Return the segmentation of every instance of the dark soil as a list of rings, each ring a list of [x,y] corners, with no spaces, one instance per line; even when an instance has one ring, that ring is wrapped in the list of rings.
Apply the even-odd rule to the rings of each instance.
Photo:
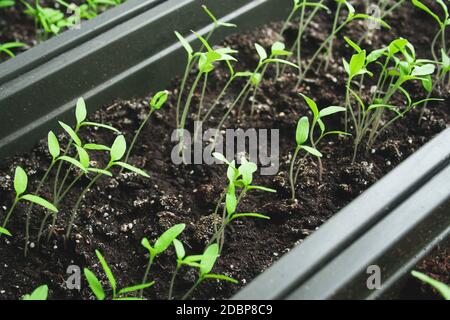
[[[180,238],[190,254],[201,253],[212,234],[213,212],[220,194],[226,185],[225,166],[174,165],[170,157],[173,144],[170,139],[175,123],[175,106],[178,81],[174,81],[168,106],[158,112],[143,131],[130,162],[146,170],[152,178],[146,179],[128,173],[111,178],[103,178],[87,196],[78,215],[71,239],[65,248],[63,238],[74,201],[88,181],[82,181],[60,207],[56,232],[49,241],[36,245],[35,238],[43,212],[36,207],[33,212],[32,234],[34,247],[27,258],[23,257],[24,235],[24,206],[17,209],[8,227],[14,236],[0,238],[0,299],[16,299],[41,284],[49,284],[51,299],[87,299],[93,296],[83,281],[81,291],[65,289],[66,269],[71,264],[90,268],[106,282],[94,252],[97,248],[103,253],[121,287],[138,283],[142,280],[148,257],[140,243],[143,237],[154,239],[173,224],[184,223],[188,226]],[[418,125],[419,111],[413,111],[383,135],[374,149],[360,155],[356,163],[351,165],[352,143],[351,138],[337,137],[328,139],[319,147],[323,153],[323,181],[318,180],[318,167],[312,159],[305,160],[297,188],[298,203],[291,205],[287,174],[290,156],[295,146],[294,132],[297,120],[304,115],[311,115],[298,92],[314,97],[321,108],[344,103],[344,74],[340,57],[350,58],[352,51],[339,39],[335,47],[335,61],[326,73],[311,74],[297,92],[293,88],[297,76],[291,70],[273,84],[274,69],[269,74],[256,98],[256,112],[253,118],[249,117],[250,102],[245,103],[241,120],[234,114],[227,124],[228,128],[280,128],[280,170],[276,176],[257,176],[254,183],[276,189],[276,194],[254,192],[247,195],[239,209],[243,212],[258,212],[271,216],[271,221],[240,220],[235,222],[226,232],[226,243],[214,271],[239,280],[239,285],[213,281],[206,282],[195,291],[194,299],[228,299],[241,287],[257,276],[293,247],[299,244],[324,222],[450,124],[449,100],[431,105],[422,122]],[[388,19],[393,29],[376,33],[364,47],[377,48],[400,36],[409,39],[416,48],[418,57],[428,57],[430,41],[436,30],[422,25],[434,25],[431,20],[408,5],[397,12],[397,19]],[[11,186],[14,169],[18,164],[25,168],[31,181],[39,181],[49,164],[49,156],[44,142],[28,154],[1,163],[0,186],[4,191],[0,193],[1,212],[5,212],[12,200]],[[129,142],[148,110],[147,97],[129,101],[118,101],[91,116],[94,120],[111,124],[122,131]],[[281,24],[273,24],[248,33],[235,35],[224,42],[239,51],[239,65],[243,70],[253,68],[257,58],[252,45],[256,41],[267,47],[273,42]],[[168,284],[175,265],[174,254],[171,250],[157,258],[150,276],[157,284],[145,292],[148,299],[167,299]],[[330,26],[330,17],[324,14],[318,18],[304,43],[306,55],[310,55]],[[426,261],[420,269],[428,273],[441,270],[448,284],[448,248]],[[113,134],[101,130],[89,129],[82,132],[83,140],[110,145],[114,139]],[[208,106],[226,80],[224,70],[217,69],[214,74],[204,102]],[[196,274],[193,270],[184,269],[177,279],[175,293],[178,298],[193,284]],[[354,24],[344,32],[352,39],[358,39],[364,26]],[[343,129],[339,119],[334,117],[326,124],[331,128]],[[410,88],[415,99],[424,98],[423,91],[418,86]],[[242,84],[236,84],[223,102],[231,101]],[[100,168],[107,159],[100,153],[92,157]],[[294,27],[286,32],[286,42],[290,42],[296,31]],[[51,185],[42,192],[43,197],[51,198]],[[218,110],[210,124],[214,129],[215,119],[222,113]],[[436,269],[443,259],[446,269]],[[199,97],[194,100],[194,113]]]

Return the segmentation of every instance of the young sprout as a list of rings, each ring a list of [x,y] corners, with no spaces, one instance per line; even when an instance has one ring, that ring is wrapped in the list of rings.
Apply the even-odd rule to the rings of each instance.
[[[199,270],[199,278],[183,297],[182,300],[186,300],[203,281],[207,279],[216,279],[226,281],[237,284],[239,282],[232,278],[228,277],[224,275],[216,274],[211,273],[214,266],[219,255],[219,247],[217,244],[213,244],[208,246],[202,256],[200,261]]]
[[[181,102],[183,97],[187,79],[191,70],[192,70],[194,66],[196,61],[200,56],[194,53],[194,51],[188,41],[179,33],[175,31],[176,36],[187,53],[187,61],[185,71],[182,79],[177,101],[176,114],[177,128],[180,128],[180,121],[181,123],[180,114]],[[216,30],[221,27],[231,28],[235,28],[237,26],[235,24],[227,23],[219,21],[211,11],[204,5],[202,5],[202,8],[205,12],[211,19],[213,22],[213,27],[209,32],[204,39],[207,43],[211,37]],[[205,46],[203,42],[199,52],[202,52]]]
[[[429,15],[438,23],[439,27],[438,31],[434,37],[431,44],[431,52],[433,57],[435,61],[439,61],[438,55],[439,49],[436,48],[438,39],[440,38],[441,46],[445,53],[447,51],[446,46],[446,29],[450,22],[449,18],[449,14],[447,6],[443,0],[436,0],[436,3],[438,3],[442,9],[443,13],[443,18],[441,18],[439,14],[434,12],[427,6],[419,0],[412,0],[413,5],[425,12]]]
[[[256,95],[261,83],[262,79],[263,79],[269,65],[270,64],[265,64],[265,65],[261,73],[254,73],[253,77],[249,78],[254,88],[253,91],[251,111],[251,117],[253,117],[255,101]],[[292,53],[292,52],[285,50],[285,44],[281,42],[275,42],[271,47],[271,53],[268,59],[273,59],[277,57],[289,57]],[[263,48],[259,44],[256,48],[259,56],[267,58],[267,54]],[[277,69],[278,71],[280,62],[276,62]],[[245,102],[246,98],[245,96],[242,102]],[[283,59],[283,64],[287,65]],[[292,65],[297,68],[299,66]]]
[[[40,301],[47,300],[48,296],[48,286],[46,285],[42,285],[35,289],[31,294],[27,294],[22,297],[22,300],[31,300]]]
[[[346,26],[352,22],[360,19],[367,20],[372,20],[376,22],[380,23],[380,25],[390,30],[390,26],[383,20],[366,14],[356,13],[354,8],[348,1],[344,0],[335,0],[341,2],[346,6],[348,13],[347,18],[341,23],[337,27],[333,28],[332,32],[322,43],[313,55],[309,61],[302,75],[299,79],[296,87],[298,88],[303,80],[307,75],[309,71],[312,67],[315,61],[319,56],[319,55],[331,41],[333,41],[337,34]],[[327,56],[325,59],[325,64],[331,58]]]
[[[119,167],[133,172],[144,177],[149,178],[149,175],[144,171],[131,165],[121,161],[126,152],[127,147],[124,135],[119,135],[115,140],[113,144],[109,150],[110,159],[108,163],[104,169],[94,169],[91,171],[97,174],[89,183],[81,193],[73,209],[69,224],[68,224],[65,239],[68,240],[70,236],[72,227],[74,223],[76,215],[80,206],[82,201],[87,193],[95,184],[102,176],[112,176],[112,173],[109,171],[114,167]],[[84,160],[87,161],[88,159]]]
[[[11,237],[12,235],[6,228],[0,227],[0,235],[3,234]]]
[[[4,53],[11,57],[13,57],[16,55],[10,50],[17,48],[23,47],[26,46],[24,43],[18,42],[10,42],[6,43],[0,44],[0,53]]]
[[[15,170],[14,182],[15,198],[13,203],[11,207],[6,216],[5,220],[3,221],[2,228],[6,228],[7,225],[12,213],[19,202],[26,201],[36,204],[45,208],[57,214],[58,210],[54,205],[48,201],[36,195],[30,194],[25,194],[28,184],[28,177],[25,171],[19,166]]]
[[[248,161],[243,156],[241,159],[241,165],[237,169],[234,161],[230,162],[220,153],[213,153],[213,156],[217,159],[225,163],[228,167],[227,172],[228,184],[225,195],[225,205],[223,211],[222,222],[220,226],[209,242],[210,243],[217,242],[221,252],[224,242],[224,236],[226,227],[234,220],[247,217],[252,218],[270,219],[269,217],[258,213],[238,213],[237,210],[241,201],[248,192],[252,190],[258,190],[275,193],[276,190],[252,184],[253,178],[253,173],[256,172],[257,168],[256,164]],[[218,203],[222,202],[222,196]]]
[[[149,254],[149,260],[147,265],[142,283],[146,283],[149,272],[155,258],[166,250],[172,243],[184,230],[186,226],[185,224],[177,224],[170,228],[161,235],[155,242],[153,246],[152,246],[147,238],[143,238],[141,242],[142,246],[148,250]],[[143,297],[143,288],[140,292],[140,296]]]
[[[182,266],[188,266],[198,268],[200,267],[200,262],[202,258],[202,255],[197,255],[187,256],[182,242],[177,239],[173,239],[173,244],[175,249],[177,260],[176,268],[172,276],[169,288],[168,299],[172,301],[174,283],[177,275],[179,271]]]
[[[302,38],[313,19],[315,17],[319,10],[323,9],[330,13],[329,8],[322,4],[326,1],[322,0],[318,2],[308,2],[305,0],[294,0],[293,8],[290,15],[283,26],[280,35],[282,36],[292,18],[291,14],[295,14],[300,8],[301,10],[300,17],[298,25],[298,30],[296,39],[294,43],[289,51],[293,52],[295,48],[297,54],[296,58],[296,62],[298,66],[298,73],[300,78],[302,75],[301,53],[302,43]],[[310,7],[314,8],[306,18],[306,9]],[[285,72],[286,65],[284,65],[281,71],[281,74]],[[277,67],[277,79],[279,75]]]
[[[112,290],[112,300],[140,300],[140,298],[134,297],[124,297],[124,295],[148,288],[154,285],[154,281],[147,283],[142,284],[128,287],[121,289],[117,289],[117,282],[111,270],[106,261],[102,255],[99,250],[95,250],[96,255],[108,280],[109,283]],[[88,269],[89,268],[84,268],[84,274],[92,291],[98,300],[105,300],[106,294],[100,282],[93,272]]]
[[[201,78],[205,76],[205,84],[203,88],[206,89],[207,78],[209,73],[215,69],[215,64],[221,62],[226,62],[229,66],[231,61],[237,61],[231,54],[236,52],[236,51],[226,48],[213,49],[206,39],[200,35],[194,32],[197,38],[200,40],[207,52],[197,52],[193,55],[198,58],[198,70],[197,75],[191,88],[186,99],[181,117],[178,128],[179,129],[184,130],[187,118],[195,91]],[[196,119],[200,120],[202,109],[201,103],[199,109],[199,115]],[[202,90],[202,94],[200,100],[202,103],[205,90]]]
[[[337,106],[330,106],[323,109],[319,111],[316,103],[311,98],[301,93],[300,94],[304,99],[313,113],[313,120],[311,125],[311,129],[309,135],[309,140],[312,147],[317,150],[317,146],[324,137],[331,135],[349,135],[348,133],[341,131],[327,131],[325,124],[322,120],[326,117],[347,110],[343,107]],[[318,156],[317,159],[319,166],[319,181],[323,180],[322,179],[323,171],[322,161],[320,156]],[[317,126],[319,127],[319,134],[316,136]]]
[[[391,42],[388,47],[375,50],[368,54],[349,39],[345,39],[354,48],[357,53],[353,55],[350,61],[343,60],[345,70],[348,75],[346,90],[346,107],[351,116],[355,132],[355,141],[353,161],[355,161],[360,143],[367,137],[367,148],[371,148],[381,133],[396,121],[420,104],[437,99],[427,98],[413,103],[409,93],[404,87],[404,83],[415,80],[420,81],[427,92],[431,86],[431,75],[436,69],[431,60],[416,59],[414,47],[406,39],[400,38]],[[367,68],[372,64],[376,64],[382,67],[368,107],[358,93],[350,87],[353,80],[366,74],[373,75]],[[392,98],[396,93],[404,96],[408,102],[403,111],[397,106],[391,104]],[[385,109],[396,114],[382,125],[382,121]],[[352,106],[352,97],[356,100],[357,106],[356,111]]]
[[[300,118],[297,124],[296,135],[296,143],[297,145],[292,158],[291,161],[289,173],[289,177],[291,188],[291,199],[294,203],[296,199],[295,187],[300,170],[300,161],[297,162],[300,151],[303,150],[308,154],[310,154],[318,158],[322,158],[322,154],[318,150],[313,147],[305,145],[305,144],[310,137],[310,126],[308,118],[305,116]],[[294,176],[294,168],[297,164],[297,170]]]
[[[450,287],[447,285],[428,276],[420,272],[416,271],[412,271],[411,274],[416,278],[430,285],[436,289],[442,296],[445,300],[450,300]]]
[[[277,64],[275,63],[285,64],[298,69],[298,66],[286,60],[278,58],[271,56],[269,57],[265,49],[259,44],[255,43],[255,47],[259,58],[258,64],[253,72],[242,73],[241,76],[249,77],[247,81],[243,88],[233,102],[232,102],[227,111],[224,115],[220,120],[215,132],[219,132],[225,122],[228,118],[230,114],[240,100],[244,97],[243,103],[245,102],[245,98],[250,90],[252,86],[258,86],[262,80],[262,75],[261,70],[263,70],[270,64]],[[272,48],[273,50],[272,54],[281,55],[288,55],[288,52],[283,49],[279,50],[281,48],[281,44],[277,44]],[[213,145],[215,145],[217,137],[217,135],[214,140]]]
[[[153,113],[154,112],[158,110],[164,105],[168,98],[169,92],[167,91],[161,91],[157,93],[153,96],[153,97],[149,102],[150,111],[136,132],[131,144],[127,152],[124,162],[128,162],[130,154],[142,130],[148,122],[150,118]]]
[[[86,104],[83,98],[78,98],[76,105],[75,113],[76,119],[76,127],[73,129],[68,125],[62,122],[59,122],[61,126],[71,139],[63,153],[62,158],[70,162],[69,168],[67,169],[64,177],[60,183],[59,178],[63,163],[61,161],[58,166],[54,183],[54,198],[56,202],[62,201],[63,190],[66,181],[73,166],[77,166],[77,164],[70,160],[67,157],[73,145],[77,145],[75,146],[78,155],[81,149],[97,151],[109,151],[109,147],[102,145],[89,143],[84,145],[78,135],[81,128],[86,127],[96,127],[101,128],[120,134],[120,131],[113,127],[105,124],[87,121],[87,111]],[[82,151],[80,152],[84,155],[87,155]],[[95,172],[93,169],[87,171]]]

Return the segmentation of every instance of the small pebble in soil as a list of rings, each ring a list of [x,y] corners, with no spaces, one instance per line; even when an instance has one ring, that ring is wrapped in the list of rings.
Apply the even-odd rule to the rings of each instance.
[[[34,242],[31,242],[29,245],[29,246],[31,249],[35,248],[35,246]]]
[[[387,160],[386,165],[390,166],[392,164],[390,163],[392,162],[388,161]]]

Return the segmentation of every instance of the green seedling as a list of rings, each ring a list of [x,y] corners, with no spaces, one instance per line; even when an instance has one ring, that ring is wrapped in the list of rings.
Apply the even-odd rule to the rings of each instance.
[[[61,29],[74,25],[74,21],[65,18],[64,13],[58,9],[48,8],[42,7],[39,0],[35,0],[35,6],[23,0],[21,0],[23,5],[27,8],[24,11],[24,13],[29,15],[34,18],[36,25],[43,29],[45,39],[50,35],[56,35],[60,33]]]
[[[167,91],[161,91],[157,93],[153,96],[153,97],[149,102],[149,107],[150,109],[148,114],[136,132],[134,136],[126,155],[124,162],[128,162],[131,152],[142,130],[148,122],[150,118],[153,113],[154,112],[158,110],[164,105],[168,98],[169,92]]]
[[[0,44],[0,53],[4,53],[11,57],[14,57],[15,55],[12,50],[13,49],[20,48],[26,46],[24,43],[18,42],[10,42],[6,43]]]
[[[249,78],[241,91],[233,101],[228,108],[227,112],[222,117],[219,122],[218,126],[216,128],[216,132],[219,132],[225,122],[240,100],[243,99],[242,103],[245,103],[245,98],[253,87],[258,87],[262,80],[262,70],[266,68],[270,64],[284,64],[298,69],[298,66],[286,60],[274,57],[268,55],[265,49],[259,44],[255,43],[255,47],[259,58],[258,64],[253,72],[248,72],[240,73],[240,76],[247,77]],[[276,43],[272,48],[272,55],[289,55],[288,52],[280,48],[285,46],[280,43]],[[216,135],[214,139],[213,145],[215,145],[217,137]]]
[[[441,43],[440,45],[444,52],[447,52],[446,45],[446,29],[449,24],[450,26],[449,12],[447,6],[443,0],[436,0],[436,3],[438,3],[442,9],[443,17],[441,18],[440,13],[436,13],[422,2],[418,0],[412,0],[413,5],[425,12],[429,15],[438,23],[439,27],[438,31],[434,37],[431,44],[431,52],[435,61],[439,61],[439,50],[437,47],[437,42],[439,38]]]
[[[333,42],[337,34],[345,27],[352,22],[358,20],[371,20],[379,23],[385,28],[390,29],[390,27],[384,20],[365,14],[360,13],[356,13],[354,8],[348,1],[344,0],[337,0],[338,4],[342,3],[346,6],[348,13],[346,19],[341,23],[334,27],[332,32],[322,43],[313,55],[309,61],[297,83],[297,89],[301,83],[308,74],[314,63],[319,56],[321,52],[325,49],[327,45],[330,46],[330,43]],[[326,64],[329,64],[329,61],[332,57],[332,46],[328,47],[329,51],[324,60]]]
[[[27,294],[22,297],[22,300],[31,300],[40,301],[47,300],[48,296],[48,286],[46,285],[42,285],[35,289],[31,294]]]
[[[324,121],[323,122],[324,118],[341,112],[345,112],[346,109],[344,107],[336,106],[330,106],[323,109],[319,111],[319,109],[315,101],[305,95],[300,93],[313,113],[313,120],[311,125],[311,129],[309,135],[309,140],[311,145],[313,149],[318,150],[317,147],[318,145],[324,137],[332,135],[349,135],[348,133],[341,131],[327,131]],[[321,158],[320,156],[317,156],[317,160],[319,165],[319,181],[322,181],[323,169]],[[298,175],[297,171],[294,181]],[[315,132],[318,131],[318,134]]]
[[[156,240],[153,246],[152,246],[147,238],[142,239],[141,243],[144,248],[148,250],[149,254],[149,260],[147,265],[142,283],[146,283],[150,270],[155,258],[162,253],[166,251],[166,250],[172,243],[184,230],[186,226],[185,224],[177,224],[166,231]],[[141,290],[140,295],[142,298],[143,294],[143,290]]]
[[[253,117],[255,101],[256,101],[256,96],[262,80],[270,64],[265,64],[262,70],[261,74],[255,72],[251,78],[250,76],[250,80],[254,88],[253,91],[251,110],[251,117]],[[288,57],[292,55],[292,52],[286,50],[284,43],[280,42],[275,42],[271,47],[271,51],[270,55],[268,59],[273,59],[279,57]],[[260,60],[263,56],[267,61],[267,54],[263,48],[256,46]],[[276,62],[278,71],[280,62],[278,62]],[[286,60],[282,60],[285,61],[280,63],[286,64]],[[244,103],[246,99],[244,96],[243,103]],[[292,65],[296,68],[299,66]]]
[[[181,118],[180,120],[181,112],[180,114],[182,100],[184,93],[187,79],[196,62],[200,58],[200,54],[195,54],[193,49],[187,40],[179,33],[175,31],[176,36],[187,53],[187,61],[185,71],[181,83],[177,101],[176,112],[176,124],[177,128],[181,128]],[[230,28],[235,28],[237,25],[229,23],[222,22],[218,19],[215,16],[207,7],[208,6],[203,5],[202,8],[212,21],[213,25],[211,29],[206,36],[198,52],[202,52],[205,47],[205,42],[207,43],[216,30],[221,27]],[[188,100],[191,95],[190,92],[187,98]],[[205,83],[208,80],[205,79]],[[207,77],[205,74],[206,79]]]
[[[111,270],[106,261],[100,252],[101,251],[96,250],[96,255],[108,280],[110,286],[112,290],[112,300],[142,300],[137,297],[130,297],[124,296],[130,293],[134,293],[154,285],[154,281],[146,283],[140,285],[130,286],[122,289],[118,289],[116,280]],[[88,268],[84,268],[84,274],[91,290],[94,294],[98,300],[103,300],[106,298],[106,294],[99,280],[92,271],[91,272]]]
[[[135,173],[146,178],[149,178],[149,176],[146,172],[127,163],[121,161],[126,152],[127,148],[125,137],[123,135],[119,135],[115,140],[113,144],[109,150],[110,159],[108,163],[105,168],[101,169],[94,169],[97,174],[89,183],[81,193],[72,211],[72,214],[67,228],[66,237],[66,241],[70,236],[72,227],[74,223],[76,215],[83,199],[88,192],[97,182],[101,177],[106,176],[112,176],[111,169],[115,167],[123,168],[124,169]]]
[[[217,244],[213,244],[208,246],[202,256],[199,265],[199,278],[183,297],[182,300],[186,300],[194,291],[201,283],[207,279],[216,279],[225,281],[237,284],[239,282],[232,278],[228,277],[224,275],[216,274],[211,273],[214,266],[219,255],[219,247]]]
[[[187,256],[182,242],[177,239],[173,239],[173,244],[175,249],[177,260],[176,268],[172,276],[169,288],[168,299],[172,301],[174,283],[177,275],[179,271],[182,266],[186,266],[198,268],[200,267],[200,262],[202,258],[202,255],[195,255]]]
[[[297,180],[300,170],[300,162],[298,159],[299,154],[302,150],[306,152],[306,154],[310,154],[318,158],[322,158],[322,153],[313,147],[305,145],[305,144],[310,137],[310,131],[315,131],[310,129],[309,119],[305,116],[300,118],[297,124],[296,133],[296,148],[292,157],[290,167],[289,173],[289,177],[291,188],[291,201],[294,202],[296,201],[296,197],[295,188]],[[297,167],[296,173],[294,176],[294,169],[296,165]],[[322,121],[319,119],[320,123]]]
[[[200,99],[200,102],[197,120],[200,120],[202,112],[202,105],[207,83],[209,73],[215,69],[217,63],[224,62],[230,66],[230,61],[237,61],[231,54],[237,51],[227,48],[213,49],[206,39],[194,32],[197,38],[200,40],[207,52],[197,52],[192,55],[198,58],[198,68],[197,75],[189,92],[185,102],[178,129],[184,130],[187,118],[195,91],[202,77],[204,77],[204,83]]]
[[[416,271],[412,271],[411,274],[416,278],[422,281],[423,282],[428,284],[435,288],[442,296],[445,300],[450,300],[450,287],[447,285],[428,276],[420,272]]]
[[[58,210],[54,205],[48,201],[36,195],[30,194],[25,194],[26,190],[28,186],[28,177],[25,171],[19,166],[15,171],[14,182],[15,198],[11,207],[6,216],[5,220],[3,221],[2,228],[6,228],[7,225],[12,213],[19,202],[25,201],[33,203],[38,205],[53,212],[57,214]]]
[[[235,161],[229,162],[221,153],[213,153],[213,156],[217,159],[225,163],[228,167],[227,171],[228,185],[224,193],[225,195],[225,205],[223,209],[221,225],[217,228],[215,233],[209,243],[217,242],[221,251],[224,244],[225,229],[233,220],[244,218],[251,218],[270,219],[269,217],[258,213],[239,213],[237,210],[241,201],[250,190],[257,190],[275,193],[276,190],[260,186],[253,185],[253,175],[257,168],[256,164],[248,161],[243,156],[241,159],[241,165],[236,169]],[[221,197],[218,205],[223,202],[223,197]],[[214,214],[217,214],[217,208]]]
[[[343,60],[345,70],[348,76],[346,88],[346,109],[350,113],[355,132],[355,141],[353,161],[355,161],[359,146],[367,135],[367,148],[371,148],[381,133],[415,107],[428,101],[439,100],[428,98],[415,102],[413,102],[409,93],[405,88],[404,84],[413,81],[420,81],[427,92],[432,86],[431,76],[435,70],[433,61],[416,58],[414,47],[406,39],[400,38],[391,42],[387,47],[375,50],[368,54],[352,41],[349,39],[345,39],[356,51],[349,62]],[[367,69],[372,63],[381,66],[381,70],[378,74],[378,79],[368,106],[363,101],[357,91],[351,88],[352,81],[367,74],[372,77],[373,73]],[[397,94],[401,94],[407,99],[407,105],[402,111],[399,106],[392,105],[392,97]],[[382,120],[386,110],[395,115],[383,124]],[[352,107],[352,98],[357,102],[357,108]],[[362,80],[359,85],[362,86]]]
[[[329,8],[324,5],[325,0],[321,0],[317,2],[309,2],[305,0],[293,0],[293,8],[290,14],[284,24],[280,33],[281,37],[287,28],[290,22],[297,12],[301,9],[300,17],[298,25],[298,30],[296,39],[290,50],[291,52],[296,51],[296,62],[298,66],[298,74],[300,78],[302,75],[302,65],[301,61],[302,55],[301,56],[302,46],[302,37],[306,32],[313,19],[316,15],[321,9],[330,12]],[[307,8],[313,8],[313,10],[307,15]],[[284,65],[282,69],[281,73],[285,72],[286,65]],[[277,64],[277,78],[279,77],[278,66]]]

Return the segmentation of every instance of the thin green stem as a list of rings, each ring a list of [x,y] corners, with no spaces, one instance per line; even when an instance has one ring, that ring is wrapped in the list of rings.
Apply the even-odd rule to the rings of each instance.
[[[295,150],[294,154],[291,160],[290,168],[289,172],[289,176],[291,187],[291,192],[292,196],[291,198],[292,202],[295,202],[295,190],[294,171],[294,165],[299,152],[301,150],[301,146],[297,146]]]
[[[4,228],[6,228],[8,222],[11,216],[11,215],[20,199],[17,197],[16,197],[14,202],[13,203],[13,204],[7,214],[2,226]]]
[[[325,65],[325,69],[327,72],[329,64],[330,61],[333,57],[333,52],[334,36],[329,43],[328,52],[326,59]],[[338,22],[342,5],[342,2],[339,2],[337,6],[337,7],[334,20],[331,34],[334,34],[337,27]]]
[[[196,282],[188,291],[182,298],[182,300],[186,300],[194,291],[201,283],[204,280],[201,278],[199,278]]]
[[[176,277],[180,267],[180,264],[177,262],[176,270],[174,272],[171,278],[169,289],[168,298],[169,301],[172,300],[174,284]]]
[[[155,257],[152,255],[150,255],[150,258],[145,271],[142,283],[144,285],[147,281],[148,276]],[[141,299],[143,296],[143,289],[141,289],[139,294],[140,294]]]

